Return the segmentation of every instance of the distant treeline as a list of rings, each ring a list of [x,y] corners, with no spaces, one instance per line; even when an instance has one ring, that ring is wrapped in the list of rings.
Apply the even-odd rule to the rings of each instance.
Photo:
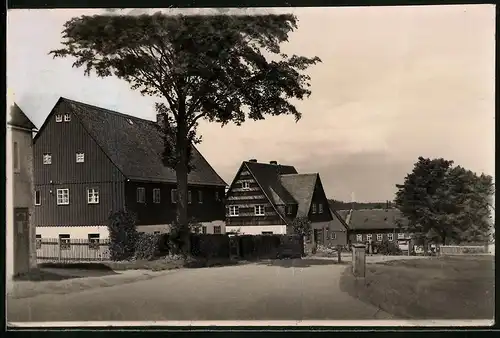
[[[349,202],[339,201],[331,199],[329,199],[329,203],[331,208],[335,210],[343,210],[352,209],[356,210],[363,209],[382,209],[387,207],[388,206],[388,202]]]

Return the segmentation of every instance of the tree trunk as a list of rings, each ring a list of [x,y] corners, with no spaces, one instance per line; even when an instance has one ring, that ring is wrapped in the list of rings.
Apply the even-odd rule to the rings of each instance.
[[[181,249],[184,255],[188,255],[190,252],[190,234],[188,222],[188,212],[187,208],[188,200],[188,183],[187,185],[188,177],[188,151],[187,128],[185,119],[181,117],[177,123],[176,147],[177,159],[176,169],[177,191],[177,205],[176,220],[181,242]]]

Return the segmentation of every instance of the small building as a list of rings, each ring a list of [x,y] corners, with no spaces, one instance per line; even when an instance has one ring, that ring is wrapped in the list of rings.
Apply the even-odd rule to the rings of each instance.
[[[254,159],[242,163],[231,184],[226,197],[226,228],[228,232],[238,232],[242,234],[293,234],[291,223],[296,217],[307,217],[311,222],[314,241],[320,244],[345,244],[347,237],[347,229],[343,222],[337,214],[329,208],[328,201],[320,177],[319,173],[299,174],[293,166],[278,164],[276,160],[268,163],[260,163]]]
[[[107,220],[111,212],[125,209],[136,214],[138,231],[152,233],[167,232],[176,216],[176,172],[162,163],[162,154],[164,150],[164,135],[161,125],[163,116],[157,115],[157,121],[147,120],[60,97],[34,139],[35,205],[35,220],[37,236],[41,240],[45,238],[70,240],[79,239],[97,240],[108,238]],[[194,168],[188,175],[188,216],[202,224],[202,231],[208,233],[224,233],[224,192],[227,184],[193,145],[192,160]]]
[[[402,230],[397,224],[405,221],[399,210],[394,208],[388,208],[384,209],[373,209],[347,210],[339,211],[339,214],[344,217],[346,223],[349,228],[349,241],[351,244],[356,243],[379,243],[385,240],[391,242],[397,243],[402,250],[407,250],[408,242],[410,235]]]
[[[31,268],[36,266],[36,253],[35,230],[32,217],[33,207],[33,155],[32,146],[33,134],[36,130],[35,126],[15,102],[11,107],[7,123],[7,147],[6,151],[7,159],[7,173],[6,184],[7,196],[6,200],[7,204],[6,251],[6,264],[8,281],[14,276],[28,272]]]

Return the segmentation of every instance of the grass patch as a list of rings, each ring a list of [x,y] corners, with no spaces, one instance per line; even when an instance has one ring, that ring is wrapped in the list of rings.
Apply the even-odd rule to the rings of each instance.
[[[76,269],[83,270],[117,271],[134,270],[145,270],[158,271],[171,270],[185,268],[201,268],[223,266],[236,265],[240,263],[236,260],[213,258],[215,259],[171,258],[168,257],[154,260],[113,261],[106,261],[98,263],[74,263],[70,262],[66,263],[44,263],[38,264],[40,268]]]
[[[401,318],[410,319],[492,319],[494,315],[495,302],[494,287],[494,256],[456,256],[454,257],[436,257],[427,259],[392,261],[366,265],[366,279],[357,279],[352,276],[350,268],[346,269],[340,283],[342,290],[361,300],[379,307],[383,310]]]

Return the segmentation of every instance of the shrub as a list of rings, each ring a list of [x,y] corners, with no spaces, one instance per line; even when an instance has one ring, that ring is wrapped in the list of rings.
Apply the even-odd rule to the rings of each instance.
[[[402,251],[396,243],[385,240],[377,247],[379,255],[380,254],[387,255],[398,255],[402,254]]]
[[[156,258],[160,256],[160,241],[162,237],[160,234],[141,233],[137,237],[135,245],[135,251],[134,258],[141,260],[151,260]]]
[[[136,218],[134,214],[124,210],[119,210],[119,211],[111,213],[108,219],[108,225],[110,243],[108,248],[111,260],[116,261],[123,260],[127,260],[133,257],[135,250],[135,244],[138,234],[136,228]]]

